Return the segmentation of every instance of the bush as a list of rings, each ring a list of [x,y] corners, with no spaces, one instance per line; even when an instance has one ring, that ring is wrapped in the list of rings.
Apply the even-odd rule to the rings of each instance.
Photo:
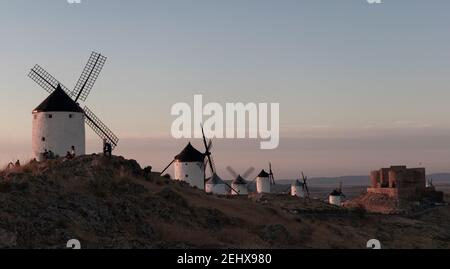
[[[12,183],[9,181],[3,180],[5,179],[0,179],[0,193],[7,193],[11,191],[12,189]]]

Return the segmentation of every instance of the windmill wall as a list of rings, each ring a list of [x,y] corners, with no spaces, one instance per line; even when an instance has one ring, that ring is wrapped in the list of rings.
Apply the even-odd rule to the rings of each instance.
[[[257,189],[257,193],[271,193],[271,183],[269,178],[267,177],[257,177],[256,181]]]
[[[53,151],[55,155],[62,157],[66,156],[67,151],[70,151],[72,146],[75,146],[76,154],[79,155],[83,155],[86,153],[85,140],[85,121],[83,113],[73,112],[39,112],[37,113],[33,113],[32,126],[32,153],[34,158],[39,161],[42,161],[42,154],[45,150],[45,149]]]
[[[342,196],[336,196],[330,195],[329,198],[329,204],[337,206],[341,206],[342,204]]]
[[[293,185],[292,187],[291,185],[291,196],[295,196],[297,197],[304,198],[304,195],[302,186],[297,185]]]
[[[233,182],[232,187],[231,194],[234,195],[247,195],[248,193],[248,189],[247,185],[239,184],[234,184]]]
[[[221,195],[225,195],[229,194],[228,190],[228,186],[224,184],[206,184],[205,189],[207,194],[208,193],[209,193]]]
[[[199,162],[185,162],[175,161],[174,166],[174,173],[175,171],[174,180],[184,181],[192,186],[202,190],[204,189],[204,172],[203,163]]]

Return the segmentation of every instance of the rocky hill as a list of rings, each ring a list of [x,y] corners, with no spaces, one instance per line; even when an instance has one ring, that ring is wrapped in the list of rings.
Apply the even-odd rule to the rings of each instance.
[[[450,248],[450,208],[445,206],[409,215],[385,215],[370,214],[358,209],[345,209],[337,208],[316,200],[306,201],[284,195],[251,195],[247,197],[221,197],[205,194],[201,191],[152,173],[149,168],[142,169],[137,162],[119,157],[108,158],[93,155],[79,157],[73,160],[55,160],[42,163],[31,163],[19,168],[0,172],[0,248],[65,248],[68,239],[78,239],[85,248],[364,248],[368,239],[378,238],[386,248]]]

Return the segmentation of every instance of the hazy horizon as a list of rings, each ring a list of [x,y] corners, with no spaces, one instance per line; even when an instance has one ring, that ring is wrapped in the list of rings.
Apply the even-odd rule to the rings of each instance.
[[[31,112],[48,94],[27,77],[28,70],[38,63],[69,88],[73,88],[91,52],[96,50],[109,58],[86,104],[122,139],[115,154],[136,159],[144,166],[149,164],[160,171],[188,142],[171,138],[170,127],[175,118],[169,114],[172,105],[179,102],[193,103],[193,94],[203,94],[206,102],[255,102],[280,102],[280,145],[277,150],[259,151],[259,140],[215,140],[213,153],[217,167],[224,177],[229,177],[224,167],[231,165],[239,172],[252,165],[260,171],[272,160],[278,178],[294,178],[302,170],[311,176],[363,175],[383,166],[401,164],[426,167],[428,173],[450,172],[450,111],[448,86],[450,82],[450,32],[449,1],[399,0],[370,5],[364,0],[335,1],[329,0],[302,1],[292,0],[205,1],[156,0],[152,1],[82,0],[81,4],[69,4],[64,0],[5,0],[0,2],[0,59],[0,89],[3,96],[0,100],[0,165],[19,159],[24,160],[31,158]],[[88,130],[88,152],[99,151],[101,142]],[[191,139],[198,149],[202,150],[201,141]]]
[[[341,134],[329,136],[304,132],[296,137],[281,136],[280,146],[277,150],[269,151],[259,150],[259,140],[238,140],[214,139],[212,153],[219,173],[226,179],[231,178],[230,174],[226,171],[226,166],[232,166],[238,173],[242,173],[252,166],[256,168],[253,176],[262,169],[267,169],[268,161],[272,162],[278,179],[292,179],[297,177],[302,170],[311,177],[328,177],[369,175],[370,171],[393,165],[406,165],[410,167],[427,167],[427,174],[450,172],[447,168],[447,161],[450,157],[450,129],[440,130],[433,134],[428,130],[419,128],[409,129],[409,135],[404,132],[408,130],[391,128],[374,134],[371,129],[363,129],[355,136],[356,130],[351,130],[352,135],[347,134],[348,130],[341,130]],[[161,171],[189,141],[199,150],[203,151],[203,145],[201,139],[180,140],[164,137],[125,137],[120,141],[120,145],[115,153],[131,159],[135,159],[143,166],[151,165],[154,171]],[[1,148],[17,152],[17,155],[8,155],[0,153],[0,165],[5,164],[18,158],[24,161],[29,160],[31,155],[30,151],[31,141],[26,139],[22,144],[20,140],[7,146],[0,144]],[[86,144],[88,153],[101,152],[101,142],[90,134]],[[173,174],[173,169],[169,169],[168,173]],[[430,158],[438,161],[429,162]]]

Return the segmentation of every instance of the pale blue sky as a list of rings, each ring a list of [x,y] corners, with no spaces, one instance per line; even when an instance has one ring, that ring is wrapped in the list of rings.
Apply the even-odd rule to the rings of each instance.
[[[118,152],[158,167],[180,149],[172,143],[157,151],[150,146],[148,152],[135,153],[132,149],[136,139],[170,140],[170,126],[174,118],[170,114],[170,107],[177,102],[193,102],[193,94],[204,94],[205,102],[280,102],[282,143],[278,151],[261,153],[255,148],[248,151],[256,166],[266,162],[266,157],[277,156],[287,178],[299,167],[317,175],[364,173],[370,168],[397,162],[413,165],[423,161],[433,171],[447,171],[449,145],[431,137],[446,137],[450,124],[449,114],[450,56],[450,2],[445,0],[386,0],[380,5],[370,5],[364,0],[177,0],[122,0],[84,0],[78,5],[70,5],[64,0],[0,0],[0,87],[3,97],[0,102],[0,120],[3,126],[0,132],[0,163],[16,157],[26,158],[30,146],[31,111],[47,94],[26,76],[30,68],[37,62],[70,88],[74,86],[91,51],[95,50],[107,56],[108,61],[87,103],[123,140]],[[298,160],[292,160],[287,142],[301,144],[304,137],[331,141],[328,147],[297,148]],[[384,145],[396,137],[417,137],[407,147],[400,146],[402,139],[396,143],[395,158],[386,153],[394,150]],[[353,141],[372,141],[373,148],[345,144],[342,139]],[[218,158],[230,163],[235,150],[228,152],[217,152]],[[320,142],[307,140],[309,145],[324,145]],[[217,145],[229,143],[233,141],[217,141]],[[358,153],[348,153],[356,146]],[[346,158],[339,158],[344,150]]]

